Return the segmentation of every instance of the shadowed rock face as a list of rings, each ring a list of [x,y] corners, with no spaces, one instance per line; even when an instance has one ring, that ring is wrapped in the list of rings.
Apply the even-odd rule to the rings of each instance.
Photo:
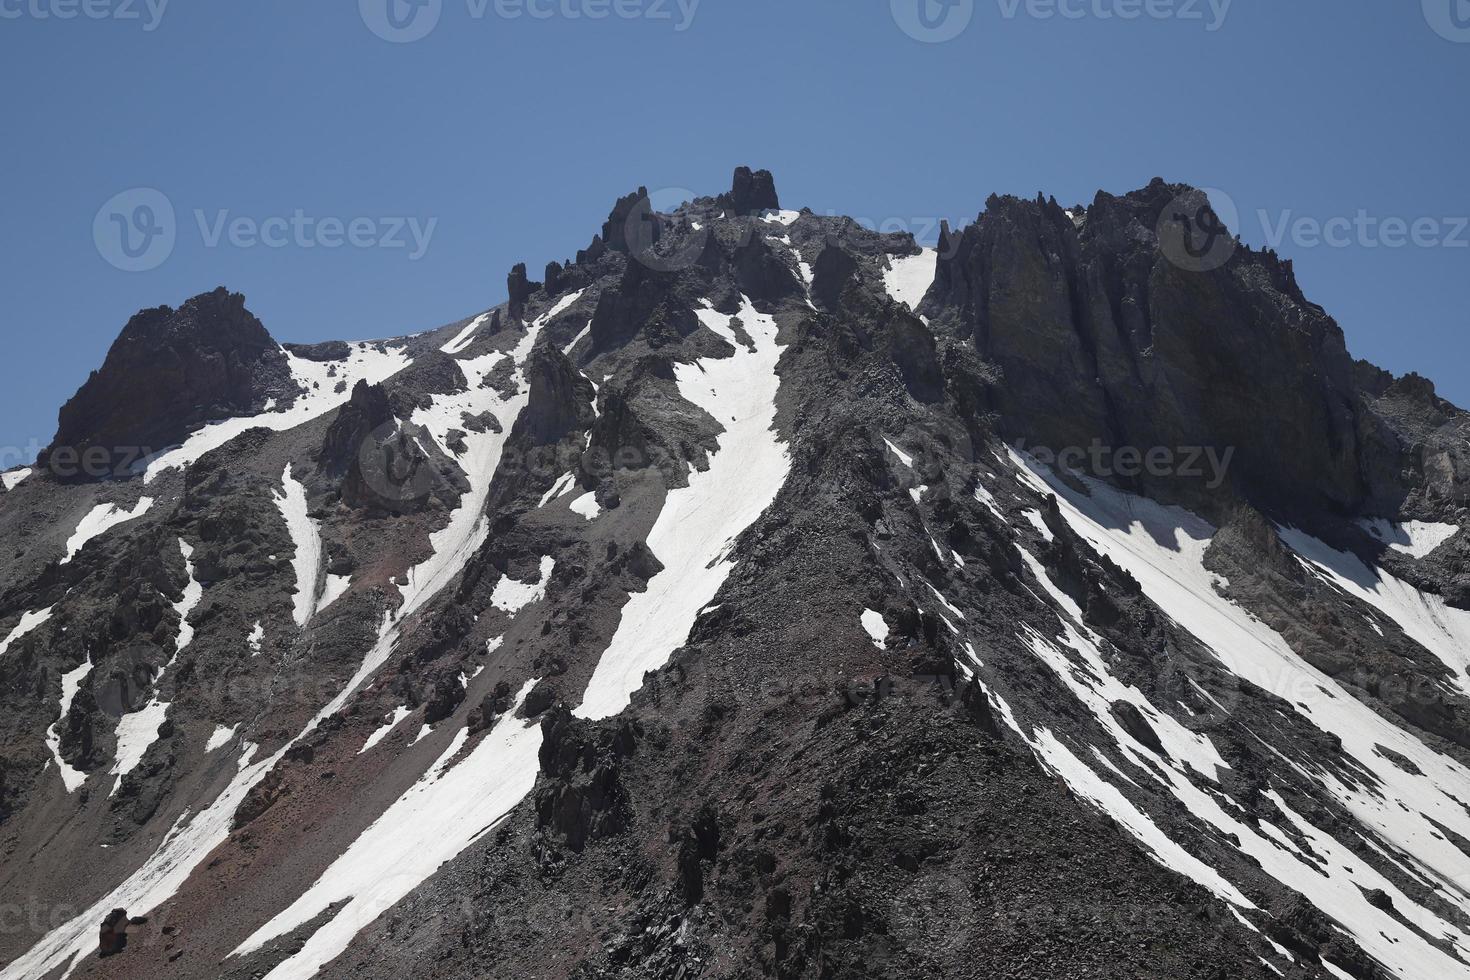
[[[737,215],[755,214],[767,210],[779,210],[780,206],[773,175],[767,170],[754,171],[746,167],[739,167],[735,172],[731,191],[726,200]]]
[[[1234,451],[1231,486],[1274,505],[1347,511],[1369,502],[1395,506],[1396,439],[1365,407],[1340,328],[1320,307],[1305,301],[1289,263],[1223,239],[1218,268],[1193,267],[1187,251],[1176,262],[1159,238],[1175,213],[1196,213],[1197,190],[1156,180],[1145,189],[1119,197],[1101,193],[1076,220],[1053,201],[992,197],[976,223],[942,242],[936,285],[928,300],[939,321],[972,340],[981,355],[998,366],[1004,377],[990,390],[994,405],[1006,419],[1006,436],[1059,450],[1069,447],[1205,446]],[[1134,485],[1148,489],[1182,485],[1172,474],[1160,481],[1144,473]],[[1206,224],[1214,212],[1198,211]]]
[[[244,296],[220,288],[192,299],[176,310],[165,306],[135,314],[111,348],[103,365],[61,409],[57,437],[44,456],[58,477],[69,478],[80,468],[69,462],[75,453],[107,462],[101,467],[89,464],[81,477],[108,475],[128,460],[178,443],[194,428],[209,420],[258,412],[271,397],[284,402],[299,394],[282,349],[245,305]]]

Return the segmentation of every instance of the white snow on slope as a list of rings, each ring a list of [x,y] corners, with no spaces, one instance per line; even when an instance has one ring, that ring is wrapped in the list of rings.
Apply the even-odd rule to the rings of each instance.
[[[245,955],[294,930],[338,903],[346,904],[313,934],[299,951],[275,967],[265,980],[306,980],[346,949],[353,937],[459,853],[495,827],[534,786],[542,737],[537,721],[519,719],[508,711],[472,751],[451,768],[445,768],[468,741],[468,730],[463,728],[425,775],[372,824],[298,900],[242,943],[231,955]],[[518,694],[518,707],[537,682],[532,678]]]
[[[207,741],[205,748],[206,753],[211,753],[228,744],[234,737],[240,726],[238,724],[232,727],[217,726]]]
[[[113,765],[108,774],[117,777],[109,794],[114,796],[120,787],[122,778],[135,769],[158,736],[158,728],[165,721],[171,703],[160,701],[156,688],[165,673],[174,665],[179,653],[189,646],[194,636],[194,629],[188,619],[203,597],[203,586],[196,580],[192,556],[195,549],[182,539],[177,542],[184,558],[188,580],[180,600],[172,605],[180,620],[174,654],[166,665],[152,681],[156,691],[146,705],[136,712],[125,714],[119,720],[115,731],[117,742]]]
[[[1204,886],[1223,900],[1244,908],[1255,907],[1243,894],[1216,871],[1192,855],[1170,838],[1145,814],[1134,805],[1117,789],[1079,759],[1048,730],[1039,728],[1028,740],[1044,764],[1064,780],[1073,792],[1090,800],[1143,844],[1159,863]]]
[[[264,428],[279,432],[288,431],[322,416],[348,401],[358,379],[374,384],[393,376],[411,363],[401,347],[380,351],[371,343],[355,343],[347,360],[335,362],[314,362],[283,350],[293,376],[306,391],[289,409],[264,411],[260,415],[236,417],[208,424],[189,435],[182,445],[157,455],[148,463],[144,475],[145,485],[167,471],[190,465],[207,453],[224,445],[252,428]]]
[[[57,720],[47,729],[46,742],[59,771],[68,795],[81,787],[87,778],[87,774],[79,771],[63,760],[60,750],[60,738],[59,727],[67,718],[72,703],[82,684],[94,668],[89,654],[81,665],[62,676],[62,692],[60,702],[60,713]]]
[[[259,656],[262,652],[264,637],[264,629],[261,622],[257,621],[252,628],[251,632],[247,635],[247,644],[252,657]]]
[[[1386,543],[1394,550],[1418,559],[1426,557],[1456,535],[1460,529],[1457,525],[1414,521],[1403,524],[1393,523],[1381,518],[1358,520],[1358,525],[1376,538]]]
[[[776,370],[781,354],[774,318],[758,312],[744,296],[740,321],[755,350],[739,342],[730,326],[730,318],[706,305],[695,312],[703,324],[733,345],[734,355],[723,359],[708,358],[674,367],[680,395],[706,411],[724,427],[706,472],[690,471],[687,487],[670,490],[646,543],[665,568],[624,606],[617,631],[597,666],[577,714],[589,718],[606,718],[622,710],[642,683],[644,673],[665,663],[672,651],[685,642],[700,610],[710,604],[734,567],[729,555],[738,536],[751,526],[774,501],[791,468],[788,449],[773,429],[780,380]]]
[[[402,721],[412,713],[407,706],[398,706],[384,724],[370,734],[358,754],[364,754],[385,738]]]
[[[316,612],[321,613],[343,596],[351,586],[351,575],[344,575],[326,574],[324,582],[322,592],[317,604]]]
[[[587,324],[573,339],[569,344],[562,348],[563,354],[570,355],[573,349],[585,338],[589,335],[592,327],[593,320],[589,319]]]
[[[879,649],[883,649],[889,633],[889,629],[882,614],[873,610],[865,609],[860,618],[862,626]]]
[[[23,613],[17,624],[0,644],[0,656],[4,655],[14,643],[41,626],[51,618],[55,606],[36,611]]]
[[[894,443],[886,438],[884,438],[885,444],[888,448],[900,461],[906,468],[913,469],[913,457],[899,449]]]
[[[570,490],[574,485],[576,478],[575,474],[570,472],[565,474],[556,481],[541,498],[538,507],[544,507],[551,501],[560,497]]]
[[[1399,625],[1405,634],[1435,655],[1449,668],[1461,693],[1470,694],[1470,612],[1449,606],[1441,596],[1421,591],[1381,569],[1369,567],[1352,553],[1338,551],[1297,529],[1278,529],[1279,536],[1297,555],[1304,566],[1325,581],[1372,606]]]
[[[800,217],[800,212],[788,210],[780,210],[776,211],[767,211],[762,214],[762,220],[768,223],[779,224],[785,226],[789,226],[795,223]]]
[[[417,611],[454,578],[488,533],[480,516],[504,445],[505,435],[467,433],[470,450],[461,459],[471,486],[447,527],[430,537],[436,553],[398,586],[405,600],[396,617],[386,618],[375,646],[365,654],[356,674],[301,732],[268,758],[252,763],[257,746],[245,745],[236,777],[214,801],[180,819],[140,870],[73,919],[49,933],[28,952],[0,970],[0,980],[23,980],[42,975],[95,949],[97,924],[112,908],[125,907],[133,914],[145,914],[170,898],[196,868],[228,835],[235,811],[251,788],[304,736],[341,707],[388,658],[398,637],[398,624]],[[491,355],[485,358],[457,362],[466,375],[469,391],[455,396],[437,396],[433,408],[415,413],[433,415],[445,431],[433,430],[441,440],[448,428],[460,425],[459,412],[493,410],[504,423],[505,432],[511,431],[530,394],[524,376],[518,376],[519,395],[502,401],[492,389],[480,389],[485,373],[505,355]],[[547,316],[534,323],[512,355],[518,368],[523,365]],[[204,433],[196,433],[171,465],[183,465],[214,446],[203,447]],[[530,753],[531,777],[534,781],[539,731]],[[394,352],[398,365],[389,375],[408,363],[400,352]],[[260,422],[246,419],[234,435]],[[232,435],[220,438],[216,445],[225,443]]]
[[[1444,898],[1470,913],[1470,859],[1439,832],[1431,819],[1463,836],[1470,830],[1470,814],[1456,800],[1470,798],[1470,770],[1432,750],[1342,690],[1336,682],[1301,660],[1278,634],[1215,591],[1215,576],[1203,567],[1203,555],[1216,529],[1188,512],[1129,495],[1084,478],[1091,496],[1076,492],[1029,459],[1012,452],[1019,476],[1039,491],[1054,494],[1069,525],[1100,552],[1128,571],[1166,614],[1206,645],[1229,671],[1282,698],[1306,720],[1341,740],[1345,756],[1379,781],[1376,787],[1323,770],[1308,758],[1299,762],[1282,755],[1283,762],[1315,780],[1354,816],[1370,846],[1387,845],[1411,862],[1415,874],[1434,884]],[[1265,872],[1300,893],[1341,924],[1364,949],[1406,980],[1427,977],[1470,977],[1470,967],[1444,954],[1412,930],[1366,902],[1362,889],[1380,888],[1392,897],[1397,911],[1425,933],[1441,937],[1470,957],[1470,938],[1408,897],[1353,853],[1313,827],[1309,834],[1321,864],[1285,849],[1267,832],[1239,822],[1216,799],[1166,767],[1167,788],[1192,815],[1241,840],[1241,851],[1259,861]],[[1379,744],[1409,759],[1420,774],[1406,772],[1376,751]],[[1281,800],[1276,805],[1293,821],[1301,821]]]
[[[155,499],[146,496],[139,499],[131,512],[122,509],[113,504],[100,504],[93,508],[79,523],[76,529],[66,542],[67,554],[60,564],[67,564],[78,554],[87,543],[119,525],[143,517],[151,508]]]
[[[441,348],[441,352],[451,355],[456,355],[471,345],[478,330],[491,315],[489,312],[474,319],[451,340]]]
[[[31,468],[21,468],[0,474],[0,483],[3,483],[4,488],[7,492],[12,490],[32,474]]]
[[[884,271],[884,282],[886,290],[896,302],[903,303],[916,310],[934,281],[937,268],[937,249],[925,248],[917,256],[888,256],[890,268]]]
[[[597,501],[595,492],[588,492],[572,501],[569,505],[571,510],[589,521],[596,519],[602,511]]]
[[[192,558],[194,551],[193,547],[180,538],[178,544],[185,563],[185,568],[188,579],[179,601],[173,604],[174,610],[180,619],[179,631],[176,638],[175,657],[193,641],[194,630],[188,619],[203,597],[203,586],[197,579]]]
[[[294,598],[294,619],[298,626],[305,627],[316,611],[322,570],[322,543],[318,524],[308,515],[308,503],[304,486],[292,477],[292,464],[287,462],[282,478],[283,490],[273,492],[273,498],[286,524],[295,548],[295,554],[292,562],[296,576],[297,586]]]
[[[197,866],[216,847],[226,839],[233,816],[249,789],[284,755],[286,746],[268,759],[250,766],[256,746],[246,745],[238,773],[223,793],[200,813],[184,813],[140,869],[78,916],[51,931],[26,953],[0,968],[0,980],[30,980],[64,967],[62,977],[68,976],[80,957],[96,951],[98,923],[112,909],[121,907],[136,915],[146,914],[173,895]]]
[[[503,576],[497,583],[492,594],[491,601],[493,606],[514,615],[526,606],[543,598],[551,575],[555,567],[555,561],[550,557],[543,557],[540,562],[540,576],[537,581],[526,583],[519,582],[507,576]]]

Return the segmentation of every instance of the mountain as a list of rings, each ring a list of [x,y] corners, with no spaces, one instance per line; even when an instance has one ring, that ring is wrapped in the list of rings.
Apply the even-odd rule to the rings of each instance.
[[[1470,977],[1470,417],[1415,375],[1399,378],[1351,357],[1334,320],[1302,294],[1289,263],[1229,236],[1199,190],[1163,182],[1081,206],[994,196],[968,228],[945,228],[938,248],[781,205],[772,175],[741,168],[728,192],[656,214],[643,188],[619,200],[593,242],[534,281],[523,264],[507,276],[507,302],[462,321],[392,340],[284,346],[226,289],[138,315],[63,413],[57,439],[33,468],[3,475],[0,580],[1,978],[380,978],[1433,978]]]

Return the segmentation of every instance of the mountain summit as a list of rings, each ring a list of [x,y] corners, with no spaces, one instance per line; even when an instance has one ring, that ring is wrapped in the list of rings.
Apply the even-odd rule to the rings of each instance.
[[[1302,294],[1289,263],[1235,240],[1197,189],[1164,182],[1066,209],[1050,198],[991,197],[975,221],[929,247],[840,218],[782,209],[771,173],[740,168],[729,191],[658,213],[644,188],[622,198],[575,261],[509,271],[506,302],[441,328],[390,339],[285,347],[227,290],[138,314],[62,414],[56,440],[34,469],[4,474],[0,524],[12,548],[0,566],[0,826],[3,894],[29,897],[22,927],[0,929],[0,978],[658,978],[1470,978],[1470,418],[1415,374],[1400,379],[1350,356],[1337,323]]]

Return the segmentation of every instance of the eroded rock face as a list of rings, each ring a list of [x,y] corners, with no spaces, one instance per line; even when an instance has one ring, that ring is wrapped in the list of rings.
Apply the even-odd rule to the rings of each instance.
[[[42,458],[56,476],[65,479],[96,479],[114,475],[149,454],[180,442],[192,429],[207,421],[259,412],[270,398],[284,403],[299,394],[282,349],[245,305],[245,297],[221,288],[191,299],[178,309],[165,306],[141,312],[131,319],[110,350],[104,363],[61,410],[57,437]]]
[[[1368,457],[1390,439],[1363,406],[1340,328],[1323,310],[1302,297],[1288,261],[1238,245],[1218,268],[1185,268],[1162,249],[1158,232],[1191,189],[1157,180],[1144,189],[1119,197],[1100,192],[1080,224],[1053,201],[992,197],[977,223],[943,241],[931,306],[946,327],[969,338],[1002,375],[989,394],[1005,420],[1006,436],[1053,450],[1204,447],[1234,452],[1227,479],[1239,492],[1274,504],[1345,511],[1393,493]],[[1173,473],[1160,480],[1145,470],[1132,485],[1203,500]]]
[[[736,168],[733,179],[732,190],[725,198],[736,214],[743,215],[754,214],[769,210],[780,210],[780,204],[773,176],[769,170],[752,171],[749,167]]]

